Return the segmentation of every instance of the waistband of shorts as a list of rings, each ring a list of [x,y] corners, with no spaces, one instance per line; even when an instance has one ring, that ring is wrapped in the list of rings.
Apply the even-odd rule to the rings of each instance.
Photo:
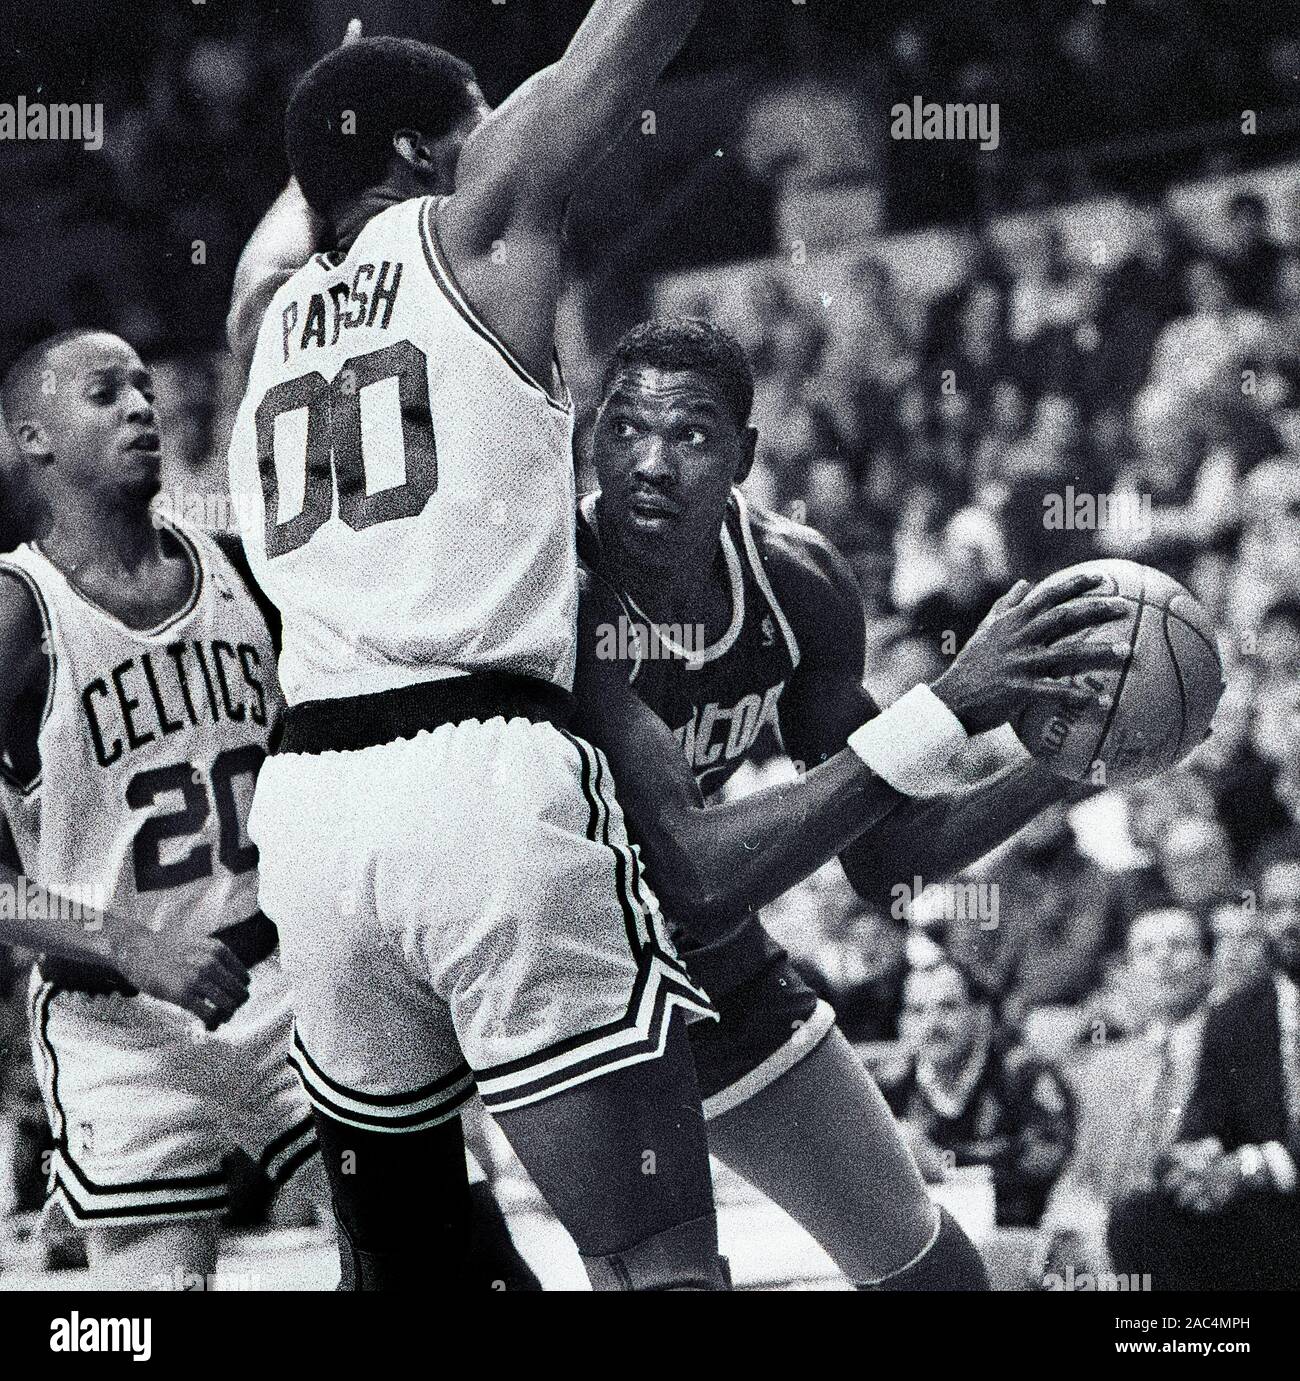
[[[306,702],[288,709],[278,752],[308,754],[355,751],[376,747],[462,721],[518,718],[565,728],[573,716],[573,698],[561,687],[531,677],[502,673],[474,673],[360,696]]]
[[[42,979],[54,985],[57,989],[89,996],[120,995],[133,997],[140,993],[111,970],[93,963],[43,955],[37,963]],[[263,912],[259,911],[244,920],[214,931],[214,938],[220,939],[248,969],[273,955],[278,943],[278,935],[274,924]]]

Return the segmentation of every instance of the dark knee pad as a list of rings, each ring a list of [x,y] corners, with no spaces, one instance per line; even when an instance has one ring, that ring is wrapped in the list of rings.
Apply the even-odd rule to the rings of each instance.
[[[594,1290],[656,1291],[661,1290],[730,1290],[731,1284],[727,1262],[717,1252],[716,1217],[709,1215],[667,1229],[618,1253],[601,1256],[583,1256],[583,1261]]]
[[[938,1231],[919,1256],[903,1268],[880,1281],[858,1287],[864,1290],[897,1291],[989,1291],[992,1287],[982,1259],[968,1236],[946,1210],[940,1208]]]
[[[387,1133],[364,1131],[342,1123],[315,1109],[314,1114],[322,1158],[330,1184],[340,1260],[340,1291],[426,1292],[432,1284],[460,1292],[466,1288],[470,1208],[463,1142],[458,1118],[419,1132]]]

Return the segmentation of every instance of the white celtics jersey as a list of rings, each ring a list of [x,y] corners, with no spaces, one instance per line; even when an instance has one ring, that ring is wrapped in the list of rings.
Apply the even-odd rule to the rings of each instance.
[[[460,294],[436,241],[436,198],[421,198],[395,206],[370,220],[346,255],[316,256],[279,289],[262,322],[230,450],[230,483],[254,575],[284,617],[281,680],[288,703],[371,693],[455,675],[489,671],[523,674],[570,688],[575,655],[577,584],[573,522],[572,409],[531,378]]]
[[[28,544],[0,560],[0,568],[24,581],[41,609],[49,650],[50,684],[38,737],[40,772],[34,780],[22,781],[10,761],[0,762],[0,796],[25,876],[74,901],[153,924],[207,934],[257,912],[257,855],[245,828],[255,782],[281,703],[275,677],[275,653],[265,621],[238,572],[208,535],[169,524],[193,564],[193,593],[182,609],[153,630],[134,630],[83,596],[39,550]]]

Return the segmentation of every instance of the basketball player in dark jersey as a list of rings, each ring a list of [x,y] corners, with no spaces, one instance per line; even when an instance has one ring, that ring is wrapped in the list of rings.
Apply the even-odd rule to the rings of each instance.
[[[622,606],[603,617],[631,623],[634,635],[606,641],[606,658],[584,645],[579,667],[619,665],[635,692],[672,730],[703,792],[715,792],[755,750],[763,730],[774,730],[791,758],[811,769],[838,751],[852,729],[878,711],[864,686],[864,620],[853,576],[834,546],[812,530],[750,506],[739,487],[752,464],[757,434],[747,426],[753,381],[739,343],[708,322],[679,320],[641,325],[620,342],[606,373],[594,436],[594,456],[600,491],[581,503],[579,553],[617,593]],[[834,1014],[805,984],[751,911],[726,928],[714,913],[692,943],[693,917],[668,903],[693,972],[718,1003],[723,1020],[693,1028],[692,1040],[714,1153],[789,1212],[820,1242],[851,1281],[908,1289],[970,1288],[981,1274],[958,1228],[934,1209],[874,1082],[834,1023]],[[899,879],[937,881],[992,848],[1064,792],[1066,784],[1025,756],[1005,729],[988,745],[1008,763],[980,786],[904,803],[839,857],[852,884],[878,903]],[[607,747],[621,782],[637,775],[618,760],[616,724],[587,729]],[[580,697],[585,713],[601,714],[609,694]]]

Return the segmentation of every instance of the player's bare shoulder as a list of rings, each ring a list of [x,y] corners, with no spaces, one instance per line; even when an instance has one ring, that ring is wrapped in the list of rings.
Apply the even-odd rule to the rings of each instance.
[[[829,626],[835,633],[862,637],[862,606],[857,584],[849,564],[833,543],[814,528],[748,502],[746,509],[754,546],[765,574],[786,614],[801,635],[805,629]]]

